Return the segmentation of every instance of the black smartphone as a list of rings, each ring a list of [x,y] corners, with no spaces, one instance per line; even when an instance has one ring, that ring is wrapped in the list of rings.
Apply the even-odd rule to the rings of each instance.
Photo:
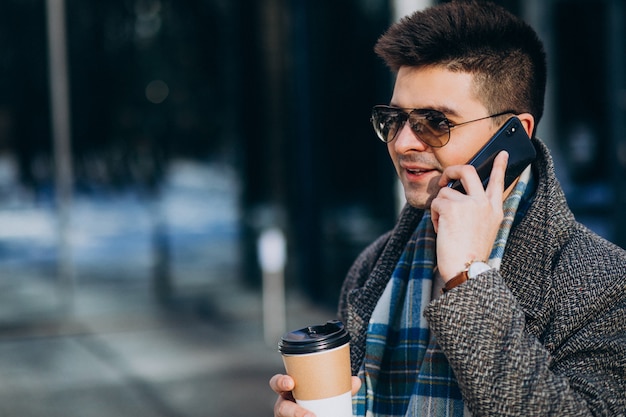
[[[494,159],[501,151],[506,150],[509,154],[509,158],[505,176],[505,184],[504,189],[506,190],[513,182],[536,157],[536,152],[532,143],[518,118],[514,116],[507,121],[495,134],[484,147],[475,154],[468,163],[475,167],[484,187],[486,188],[491,174]],[[464,193],[465,191],[459,179],[450,182],[447,186]]]

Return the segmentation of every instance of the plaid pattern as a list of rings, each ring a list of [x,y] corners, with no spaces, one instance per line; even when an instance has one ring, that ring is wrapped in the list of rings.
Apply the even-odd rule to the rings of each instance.
[[[447,416],[451,417],[470,415],[465,406],[457,382],[445,356],[430,332],[423,311],[430,302],[432,297],[434,272],[436,264],[436,237],[429,212],[427,211],[409,240],[386,287],[373,312],[368,327],[365,357],[359,375],[363,383],[360,390],[353,400],[353,411],[356,416],[380,417],[385,416]],[[516,217],[516,212],[530,178],[530,166],[522,175],[514,190],[504,203],[504,218],[488,263],[495,268],[499,267],[509,231]]]
[[[521,175],[518,183],[505,201],[503,207],[504,217],[500,228],[495,240],[494,245],[488,263],[492,267],[499,270],[508,237],[511,229],[514,224],[521,219],[527,210],[531,200],[530,195],[523,199],[526,189],[531,193],[535,189],[531,172],[530,165]]]

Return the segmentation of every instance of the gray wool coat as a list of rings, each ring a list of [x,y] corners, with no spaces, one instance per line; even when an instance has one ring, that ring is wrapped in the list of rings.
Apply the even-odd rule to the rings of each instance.
[[[500,270],[485,272],[433,301],[426,308],[425,315],[457,378],[465,403],[474,416],[626,416],[626,252],[595,234],[575,221],[554,172],[554,166],[547,147],[540,140],[533,140],[539,157],[532,167],[537,184],[535,197],[525,216],[511,231]],[[421,210],[406,206],[394,229],[376,240],[359,256],[349,271],[340,296],[339,316],[352,334],[351,350],[353,373],[357,372],[363,361],[368,322],[406,243],[422,216]]]

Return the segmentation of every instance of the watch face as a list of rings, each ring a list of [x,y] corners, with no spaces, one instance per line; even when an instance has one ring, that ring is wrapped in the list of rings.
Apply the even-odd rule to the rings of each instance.
[[[469,266],[468,271],[468,276],[469,278],[473,278],[482,273],[487,271],[491,269],[491,267],[487,264],[483,262],[474,262]]]

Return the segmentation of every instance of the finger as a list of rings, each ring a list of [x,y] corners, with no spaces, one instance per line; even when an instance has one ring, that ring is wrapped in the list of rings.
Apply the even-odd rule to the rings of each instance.
[[[441,175],[439,179],[439,187],[445,187],[451,182],[461,178],[461,172],[460,170],[463,165],[456,165],[450,166],[445,168]]]
[[[361,386],[361,382],[360,378],[356,376],[352,376],[351,380],[352,388],[351,393],[353,396],[356,395],[359,390]]]
[[[459,180],[468,195],[477,192],[484,192],[482,184],[475,167],[471,165],[454,165],[446,168],[444,171],[440,180],[440,185],[444,190],[449,182]]]
[[[274,409],[274,417],[314,417],[313,413],[301,407],[294,402],[289,401],[279,397],[275,404]]]
[[[435,199],[431,205],[431,221],[432,221],[435,233],[436,234],[438,233],[439,219],[439,213],[435,205],[437,203],[436,202]]]
[[[269,384],[273,391],[281,395],[292,390],[295,386],[294,379],[287,375],[277,374],[270,379]]]
[[[489,182],[486,191],[488,196],[496,196],[500,199],[504,190],[505,177],[506,171],[509,155],[506,151],[503,151],[498,154],[494,160]]]

